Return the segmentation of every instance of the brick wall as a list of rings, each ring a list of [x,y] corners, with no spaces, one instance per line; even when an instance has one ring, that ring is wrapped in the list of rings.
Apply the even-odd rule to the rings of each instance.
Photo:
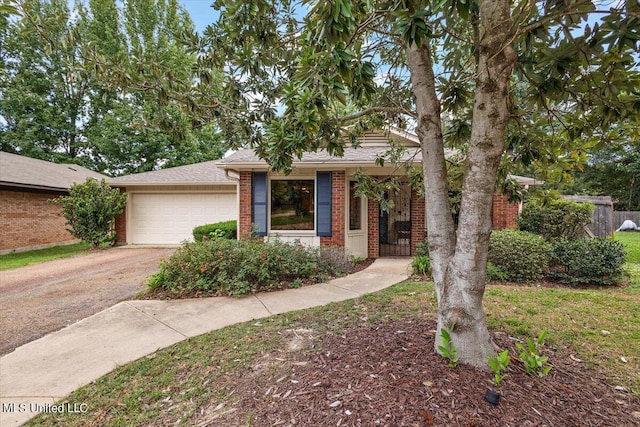
[[[321,246],[327,246],[331,245],[344,247],[345,243],[345,228],[346,216],[345,205],[346,201],[345,186],[345,171],[332,171],[332,237],[321,237],[320,242]]]
[[[368,201],[368,210],[367,214],[368,228],[368,258],[378,258],[380,253],[379,248],[379,204],[376,200],[370,199]]]
[[[492,210],[492,230],[499,230],[511,228],[517,228],[517,219],[519,211],[519,207],[517,203],[510,203],[507,196],[497,193],[493,195]]]
[[[244,238],[251,235],[252,215],[252,173],[248,171],[241,171],[239,179],[239,207],[238,238]]]
[[[411,192],[411,253],[412,257],[416,254],[417,244],[423,242],[426,236],[425,201],[423,197],[420,197],[416,191],[412,189]]]
[[[48,201],[58,195],[54,194],[0,190],[0,251],[12,249],[20,249],[73,242],[77,240],[66,231],[66,220],[62,214],[61,207]]]

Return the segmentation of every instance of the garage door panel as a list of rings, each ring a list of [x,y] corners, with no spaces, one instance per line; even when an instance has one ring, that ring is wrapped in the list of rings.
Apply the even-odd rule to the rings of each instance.
[[[168,194],[131,193],[130,220],[128,230],[129,242],[133,244],[178,244],[186,240],[191,241],[193,228],[199,225],[234,219],[238,218],[236,198],[236,194],[218,194],[206,193],[180,194],[174,193]]]

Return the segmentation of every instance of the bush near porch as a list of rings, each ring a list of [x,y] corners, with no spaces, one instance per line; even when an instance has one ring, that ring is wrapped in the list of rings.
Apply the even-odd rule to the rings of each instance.
[[[328,247],[318,248],[307,248],[298,243],[287,243],[279,241],[265,243],[256,241],[234,240],[220,238],[201,242],[187,243],[178,249],[168,261],[162,264],[159,272],[150,278],[149,286],[152,290],[169,292],[173,296],[192,296],[193,294],[217,296],[224,295],[237,296],[289,287],[298,287],[307,282],[319,282],[328,278],[345,275],[351,267],[351,262],[342,249]]]

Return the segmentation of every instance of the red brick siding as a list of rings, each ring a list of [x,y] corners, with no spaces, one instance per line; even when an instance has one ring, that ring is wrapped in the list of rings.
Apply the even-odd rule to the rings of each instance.
[[[0,190],[0,250],[18,249],[72,242],[76,240],[66,229],[66,220],[62,214],[61,206],[48,202],[58,195],[38,193]]]
[[[519,212],[519,208],[517,203],[510,203],[507,196],[497,193],[493,195],[492,212],[492,229],[497,230],[512,228],[517,228],[517,219]]]
[[[240,171],[239,192],[239,223],[238,238],[246,238],[251,235],[252,217],[252,173],[248,171]]]
[[[332,171],[332,236],[328,237],[321,237],[320,242],[321,246],[339,246],[344,247],[345,243],[345,232],[346,212],[345,207],[346,201],[345,188],[346,184],[344,171]]]
[[[368,201],[368,210],[367,216],[368,226],[368,234],[367,238],[368,242],[368,258],[378,258],[379,256],[379,204],[376,200],[370,199]]]
[[[416,254],[417,244],[423,242],[426,236],[425,205],[425,201],[423,197],[420,197],[416,191],[412,189],[411,194],[411,211],[410,215],[411,219],[411,255],[413,256]]]

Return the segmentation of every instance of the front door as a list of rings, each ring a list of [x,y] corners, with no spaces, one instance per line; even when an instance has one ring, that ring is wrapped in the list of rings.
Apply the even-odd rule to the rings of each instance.
[[[400,190],[393,194],[389,193],[385,194],[385,198],[391,202],[392,207],[387,211],[380,209],[379,214],[379,246],[380,256],[411,256],[411,190],[409,185],[405,184],[400,186]]]

